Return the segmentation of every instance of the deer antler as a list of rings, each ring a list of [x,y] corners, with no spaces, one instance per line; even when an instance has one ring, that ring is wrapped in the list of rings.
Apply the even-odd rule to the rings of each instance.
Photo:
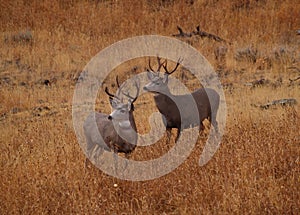
[[[123,92],[121,90],[123,86],[120,87],[119,80],[118,81],[118,76],[116,76],[116,82],[119,89],[119,91],[117,95],[115,95],[109,92],[108,87],[105,88],[105,91],[107,95],[111,98],[115,98],[119,99],[120,92]]]
[[[158,67],[157,72],[160,72],[161,67],[166,63],[166,59],[165,61],[161,63],[161,58],[157,56]],[[148,65],[149,63],[149,67],[152,72],[156,71],[151,67],[150,59],[149,57]]]
[[[135,82],[135,86],[137,90],[135,97],[133,97],[130,95],[128,94],[130,93],[123,93],[122,91],[123,95],[124,95],[131,99],[132,100],[131,103],[134,103],[138,97],[139,95],[140,87],[138,83],[137,82],[136,80]]]
[[[178,67],[183,60],[182,58],[179,58],[175,67],[171,72],[168,71],[167,66],[167,60],[165,64],[164,66],[163,64],[163,67],[165,71],[165,73],[169,75],[176,71]]]

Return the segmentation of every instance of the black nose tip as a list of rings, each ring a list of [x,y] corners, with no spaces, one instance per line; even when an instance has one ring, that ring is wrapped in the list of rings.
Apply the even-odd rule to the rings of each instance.
[[[147,90],[147,86],[146,88],[144,85],[143,90]]]
[[[108,117],[109,120],[112,120],[112,116],[110,114]]]

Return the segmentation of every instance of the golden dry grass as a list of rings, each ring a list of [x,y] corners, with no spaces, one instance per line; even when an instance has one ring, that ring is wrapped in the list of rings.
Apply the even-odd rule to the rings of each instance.
[[[300,75],[296,70],[288,67],[300,67],[300,38],[294,31],[300,27],[300,6],[297,0],[271,1],[238,0],[179,1],[175,0],[137,1],[89,1],[85,0],[51,1],[6,1],[0,0],[0,11],[0,144],[1,155],[0,174],[0,214],[179,214],[300,214],[300,176],[299,172],[300,138],[299,132],[300,124],[299,104],[292,107],[261,110],[251,104],[262,104],[275,99],[292,97],[300,101],[300,89],[299,80],[290,85],[289,80]],[[186,161],[173,172],[158,179],[142,182],[123,181],[104,174],[94,167],[84,168],[85,157],[76,139],[72,124],[72,97],[77,76],[92,57],[102,49],[117,41],[133,36],[147,34],[171,35],[176,32],[177,24],[189,32],[199,24],[206,31],[216,34],[232,42],[228,49],[225,66],[219,73],[224,87],[228,110],[226,131],[221,146],[211,161],[204,167],[198,167],[198,160],[204,146],[205,136],[199,139],[193,152]],[[151,95],[143,95],[137,102],[135,115],[139,132],[146,133],[149,128],[143,124],[155,107]],[[217,68],[218,64],[214,57],[214,49],[221,44],[207,39],[184,39],[196,48]],[[133,153],[132,159],[145,160],[163,154],[168,150],[164,138],[149,148],[138,147]],[[126,63],[115,70],[106,83],[110,85],[115,74],[119,74],[122,81],[130,75],[131,68],[137,64],[140,70],[146,66],[146,59]],[[237,51],[249,47],[255,48],[259,52],[256,62],[238,61],[234,58]],[[270,80],[269,84],[252,88],[244,84],[263,77]],[[98,103],[97,109],[106,112],[111,111],[107,101]],[[28,30],[33,38],[23,39],[17,35]],[[191,88],[195,87],[192,79],[185,82]],[[50,80],[51,86],[44,85],[44,80]],[[272,63],[266,66],[264,60]],[[149,106],[145,111],[144,102]],[[173,75],[180,77],[180,73]]]

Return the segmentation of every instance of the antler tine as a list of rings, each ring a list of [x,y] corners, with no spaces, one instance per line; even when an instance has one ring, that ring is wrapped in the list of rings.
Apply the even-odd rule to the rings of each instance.
[[[116,76],[116,82],[119,89],[119,91],[117,95],[115,95],[109,92],[108,87],[105,87],[105,91],[107,95],[111,98],[115,98],[119,99],[120,92],[123,92],[121,90],[123,86],[122,85],[120,86],[118,78],[118,76]]]
[[[106,87],[105,90],[106,94],[110,97],[112,98],[116,97],[116,96],[112,94],[108,91],[108,87]]]
[[[164,66],[163,64],[163,69],[164,67],[165,73],[167,73],[169,75],[176,71],[178,67],[182,61],[184,59],[180,58],[179,58],[176,65],[174,69],[170,72],[167,70],[167,61]]]
[[[116,81],[118,88],[120,88],[119,79],[118,81],[118,76],[116,76]]]
[[[140,87],[140,85],[136,82],[138,81],[135,81],[135,85],[137,90],[136,95],[132,102],[133,104],[135,102],[139,95]]]
[[[149,67],[152,72],[156,72],[159,73],[161,68],[165,63],[167,61],[165,61],[161,63],[161,58],[157,56],[158,68],[156,71],[151,67],[150,57],[148,62],[149,66]]]
[[[166,63],[166,60],[161,63],[161,58],[157,56],[158,66],[158,70],[156,71],[160,72],[161,67],[165,65],[164,64]]]
[[[157,71],[160,72],[160,69],[162,64],[160,62],[161,59],[158,55],[157,57],[158,67]]]
[[[116,81],[118,89],[118,93],[117,95],[119,98],[121,91],[122,93],[122,89],[124,85],[122,83],[121,87],[119,81],[118,76],[116,76]]]
[[[152,67],[151,68],[150,57],[148,62],[149,66],[149,67],[151,71],[154,71]]]

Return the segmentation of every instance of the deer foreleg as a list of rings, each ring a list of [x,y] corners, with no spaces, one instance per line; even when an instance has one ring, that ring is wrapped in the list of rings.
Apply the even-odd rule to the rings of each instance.
[[[171,135],[172,128],[167,127],[166,129],[167,135],[167,144],[169,144],[170,143]]]
[[[218,127],[218,123],[216,119],[217,116],[216,115],[217,113],[215,112],[217,111],[213,112],[210,120],[211,124],[214,128],[215,132],[218,133],[219,131]]]
[[[177,134],[176,139],[175,140],[175,144],[177,142],[180,136],[181,129],[179,128],[178,127]]]
[[[114,164],[115,173],[117,176],[118,172],[118,156],[117,152],[113,152],[113,156]]]

